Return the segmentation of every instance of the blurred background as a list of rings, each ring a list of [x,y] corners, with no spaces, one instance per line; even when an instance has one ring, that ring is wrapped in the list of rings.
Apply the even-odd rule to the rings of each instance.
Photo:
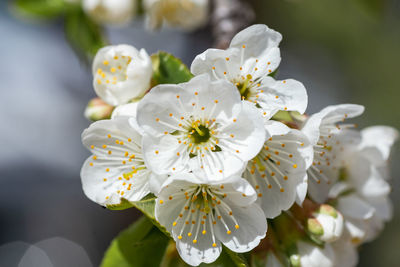
[[[103,254],[113,237],[140,215],[135,210],[109,211],[90,201],[83,195],[79,174],[82,163],[89,154],[81,145],[80,134],[90,124],[82,115],[87,102],[95,96],[91,83],[92,78],[89,66],[80,61],[66,42],[61,21],[34,21],[17,18],[10,12],[9,1],[1,0],[0,5],[0,182],[0,267],[23,266],[98,266]],[[361,127],[378,124],[386,124],[400,129],[400,113],[399,109],[400,85],[397,76],[400,70],[400,0],[251,0],[257,12],[257,22],[264,23],[283,34],[284,39],[281,45],[282,61],[277,78],[294,78],[303,82],[308,90],[309,98],[308,114],[317,112],[326,105],[351,102],[366,105],[366,113],[357,121]],[[144,48],[150,53],[162,50],[172,53],[189,65],[197,54],[212,46],[209,27],[193,33],[184,33],[166,28],[159,32],[149,32],[144,29],[143,20],[137,19],[127,28],[106,28],[110,42],[114,44],[125,43]],[[396,164],[400,158],[400,152],[398,144],[393,151],[392,164],[394,217],[377,240],[362,247],[359,266],[398,266],[400,259],[400,165]]]

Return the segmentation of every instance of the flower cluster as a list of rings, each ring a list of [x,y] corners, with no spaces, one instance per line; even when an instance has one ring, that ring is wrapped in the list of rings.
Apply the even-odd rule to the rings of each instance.
[[[159,28],[165,23],[172,27],[176,27],[186,30],[193,30],[202,26],[207,22],[209,10],[209,0],[143,0],[143,2],[136,0],[82,0],[82,9],[94,20],[103,24],[125,24],[131,21],[135,16],[139,9],[143,8],[146,16],[147,24],[150,29],[155,29]],[[139,7],[142,3],[143,7]]]
[[[357,261],[357,248],[361,243],[374,239],[391,215],[387,166],[390,149],[397,137],[397,131],[389,127],[375,126],[357,132],[355,125],[342,122],[361,114],[364,109],[361,105],[347,104],[330,106],[311,116],[303,115],[307,107],[307,93],[302,83],[293,79],[275,80],[274,75],[280,63],[279,44],[282,38],[280,34],[264,25],[254,25],[236,34],[227,50],[209,49],[195,58],[191,66],[193,77],[187,82],[154,85],[154,63],[145,51],[126,45],[108,46],[98,52],[93,63],[93,84],[98,97],[115,108],[110,119],[96,121],[82,133],[83,144],[94,154],[85,161],[81,174],[84,192],[92,200],[104,206],[117,205],[124,200],[135,202],[149,195],[155,195],[154,217],[163,226],[176,243],[176,249],[183,260],[190,265],[215,262],[224,246],[235,253],[252,252],[268,266],[285,266],[289,262],[294,266],[354,266]],[[160,6],[154,13],[158,23],[161,10],[172,8],[159,3],[164,1],[147,1]],[[185,1],[199,4],[205,1]]]

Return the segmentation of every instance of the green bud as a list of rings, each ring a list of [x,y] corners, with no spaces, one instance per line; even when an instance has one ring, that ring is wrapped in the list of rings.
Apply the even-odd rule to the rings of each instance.
[[[312,233],[313,234],[318,236],[323,235],[324,231],[322,226],[318,220],[314,218],[309,218],[307,221],[307,227],[308,231]]]

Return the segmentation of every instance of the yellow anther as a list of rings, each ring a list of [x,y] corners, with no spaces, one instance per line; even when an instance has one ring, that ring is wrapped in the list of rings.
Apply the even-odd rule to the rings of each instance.
[[[232,233],[229,229],[227,232],[228,236],[229,235]]]
[[[182,238],[181,234],[180,236],[179,234],[178,239],[181,240]]]
[[[206,234],[206,230],[203,230],[202,233],[204,236]]]
[[[238,229],[240,228],[239,225],[235,225],[235,228]]]
[[[196,238],[195,240],[194,238],[193,243],[196,244],[197,242]]]
[[[104,65],[108,65],[110,63],[106,60],[104,60],[103,63]]]
[[[173,226],[176,226],[178,224],[175,222],[173,222]]]
[[[162,200],[160,200],[159,203],[162,204],[165,202]]]
[[[190,237],[192,234],[190,231],[187,235]]]

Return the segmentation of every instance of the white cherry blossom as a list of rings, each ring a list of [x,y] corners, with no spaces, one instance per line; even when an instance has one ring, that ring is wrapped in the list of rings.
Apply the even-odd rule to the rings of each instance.
[[[354,124],[338,124],[348,118],[352,118],[361,114],[364,110],[363,106],[352,104],[342,104],[340,105],[328,106],[319,112],[311,116],[306,122],[302,130],[308,137],[313,145],[314,151],[314,157],[312,165],[308,170],[308,192],[311,198],[315,201],[322,203],[327,199],[330,188],[339,177],[340,157],[339,153],[343,147],[342,142],[348,145],[359,141],[357,134],[353,135],[351,131],[340,140],[338,140],[337,135],[344,130],[354,127]]]
[[[257,196],[255,191],[247,181],[237,176],[229,178],[222,182],[210,182],[191,173],[180,173],[171,176],[163,186],[156,201],[155,214],[156,218],[171,234],[176,243],[177,250],[184,261],[191,265],[198,266],[201,262],[210,263],[216,260],[222,251],[222,244],[233,251],[243,253],[251,250],[258,245],[261,239],[265,237],[267,225],[264,213],[259,206],[255,203]]]
[[[195,30],[207,23],[209,11],[209,0],[143,0],[143,3],[146,14],[147,24],[150,29],[158,29],[165,23],[169,25],[169,26],[181,28],[188,31]]]
[[[342,165],[343,178],[331,189],[330,198],[337,198],[337,209],[344,215],[346,228],[352,237],[352,242],[356,244],[369,241],[375,238],[382,229],[385,223],[392,218],[392,206],[389,199],[390,187],[387,181],[386,172],[381,171],[387,167],[390,149],[398,136],[398,132],[392,128],[384,126],[375,126],[364,129],[360,132],[353,131],[352,135],[359,134],[362,141],[356,145],[350,146],[346,146],[340,157]],[[341,134],[340,137],[346,138],[346,134]]]
[[[149,180],[156,176],[148,170],[143,159],[141,145],[141,136],[139,132],[130,125],[131,118],[127,117],[119,117],[109,120],[103,120],[95,122],[87,129],[82,133],[82,143],[91,151],[92,155],[85,162],[81,170],[81,174],[83,189],[88,198],[97,203],[104,206],[112,204],[119,204],[122,198],[132,201],[137,201],[150,193]]]
[[[124,104],[135,98],[139,98],[143,96],[149,88],[152,75],[152,64],[150,58],[144,49],[138,51],[135,47],[127,45],[116,45],[114,46],[108,46],[104,47],[98,51],[94,59],[92,69],[94,79],[93,84],[96,94],[106,102],[113,106]]]
[[[271,118],[278,110],[290,110],[304,113],[307,106],[307,93],[302,83],[292,79],[288,79],[281,81],[277,81],[270,76],[278,67],[281,59],[278,45],[282,38],[281,34],[269,28],[265,25],[253,25],[238,33],[233,39],[228,50],[213,49],[209,49],[196,57],[191,66],[191,71],[196,75],[204,73],[208,73],[212,79],[217,80],[221,79],[226,80],[235,85],[240,93],[242,99],[257,105],[265,118]]]
[[[91,18],[100,23],[105,24],[125,24],[131,20],[134,16],[136,12],[137,8],[137,0],[82,0],[82,5],[83,9]]]
[[[265,139],[265,132],[262,118],[254,107],[241,102],[236,89],[232,84],[222,80],[211,82],[206,74],[192,78],[189,82],[176,85],[160,85],[152,89],[139,103],[137,114],[138,125],[144,130],[143,143],[144,157],[150,169],[159,174],[169,174],[187,170],[201,172],[210,177],[217,179],[222,179],[243,170],[246,162],[254,157],[261,149]]]
[[[297,194],[302,196],[299,205],[303,200],[307,191],[307,175],[306,170],[311,165],[313,154],[312,147],[308,139],[302,132],[290,128],[280,122],[269,121],[265,125],[267,136],[264,146],[260,153],[248,163],[245,171],[244,176],[252,185],[256,190],[258,194],[258,200],[267,218],[273,218],[280,214],[282,210],[287,210],[292,206],[296,199]]]

